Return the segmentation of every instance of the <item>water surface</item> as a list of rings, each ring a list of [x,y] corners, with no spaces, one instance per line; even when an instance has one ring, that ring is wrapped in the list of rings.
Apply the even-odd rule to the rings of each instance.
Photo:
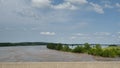
[[[66,62],[71,62],[75,61],[73,62],[84,61],[96,61],[93,57],[93,56],[85,54],[78,54],[74,53],[64,52],[53,50],[47,49],[46,46],[19,46],[15,47],[0,47],[0,62],[56,62],[54,61],[61,62],[59,61]]]

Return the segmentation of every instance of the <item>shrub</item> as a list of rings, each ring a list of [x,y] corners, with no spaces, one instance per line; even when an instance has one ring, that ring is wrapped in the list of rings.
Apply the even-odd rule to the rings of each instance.
[[[101,56],[103,51],[101,45],[100,44],[96,44],[95,48],[96,46],[96,51],[95,51],[97,56]]]
[[[105,49],[102,54],[103,57],[112,57],[112,58],[117,56],[117,55],[114,50],[110,49]]]
[[[109,45],[109,47],[117,47],[117,45]]]
[[[83,53],[84,52],[84,48],[82,46],[79,46],[75,47],[72,51],[72,52],[79,53]]]
[[[90,45],[91,44],[85,43],[84,46],[85,53],[86,51],[88,53],[91,48]]]
[[[90,50],[89,50],[88,54],[95,55],[95,50],[97,49],[93,48]]]
[[[56,48],[54,49],[58,50],[62,50],[63,46],[62,44],[57,44]]]
[[[73,49],[70,49],[68,45],[64,45],[64,47],[62,44],[58,44],[50,43],[47,45],[47,48],[51,49],[60,50],[68,52],[71,51],[75,53],[87,53],[92,55],[105,57],[109,57],[113,58],[119,56],[120,58],[120,48],[118,47],[109,47],[102,49],[101,45],[100,44],[96,44],[96,46],[92,47],[90,47],[90,44],[86,43],[85,42],[84,47],[82,46],[78,46]]]
[[[102,50],[97,50],[99,49],[91,48],[93,49],[89,50],[88,54],[94,55],[97,56],[101,56],[103,52]]]
[[[120,58],[120,50],[119,51],[118,49],[117,54]]]
[[[96,44],[95,48],[98,49],[102,49],[101,45],[100,44]]]
[[[56,44],[50,43],[48,43],[47,46],[47,48],[51,49],[55,49],[56,48]]]
[[[68,45],[64,45],[62,49],[62,51],[67,51],[67,52],[71,51],[71,50]]]

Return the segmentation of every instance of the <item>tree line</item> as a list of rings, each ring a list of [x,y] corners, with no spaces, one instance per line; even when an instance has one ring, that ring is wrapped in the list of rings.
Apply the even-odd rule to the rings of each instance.
[[[79,46],[79,44],[77,47],[73,48],[73,49],[69,47],[70,46],[66,44],[66,45],[61,44],[59,43],[57,44],[53,43],[49,43],[47,46],[48,49],[52,49],[62,51],[68,52],[79,53],[85,53],[96,56],[109,57],[113,58],[116,57],[120,57],[120,47],[115,45],[110,45],[109,47],[103,48],[102,48],[100,44],[96,44],[95,46],[91,46],[91,45],[87,43],[83,44],[83,46]]]
[[[1,47],[14,46],[32,46],[35,45],[33,46],[38,45],[47,45],[49,43],[43,42],[25,42],[15,43],[11,43],[7,42],[9,43],[0,43],[0,47]]]

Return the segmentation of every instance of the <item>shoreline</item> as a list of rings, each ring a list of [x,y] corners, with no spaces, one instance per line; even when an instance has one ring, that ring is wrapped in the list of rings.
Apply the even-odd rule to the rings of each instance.
[[[100,61],[107,62],[105,61],[109,62],[109,61],[111,62],[116,61],[120,61],[120,58],[116,59],[117,58],[105,58],[97,56],[95,56],[83,53],[77,53],[67,52],[54,50],[48,49],[44,46],[21,46],[19,47],[4,47],[0,48],[0,62],[100,62],[98,61],[102,62]]]

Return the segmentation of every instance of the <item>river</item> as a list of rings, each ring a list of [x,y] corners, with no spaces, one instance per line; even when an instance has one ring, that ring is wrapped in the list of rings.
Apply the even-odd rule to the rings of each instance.
[[[74,62],[83,61],[95,61],[95,58],[94,60],[93,56],[85,54],[78,54],[66,52],[64,52],[53,50],[47,49],[46,46],[19,46],[15,47],[0,47],[0,62],[57,62],[55,61],[59,62],[63,61],[61,62],[69,62],[76,61]]]
[[[20,46],[4,47],[0,47],[0,62],[74,62],[89,61],[120,61],[120,58],[114,58],[116,59],[110,58],[104,58],[92,56],[92,55],[76,53],[65,52],[53,50],[47,49],[45,45],[43,46]]]

